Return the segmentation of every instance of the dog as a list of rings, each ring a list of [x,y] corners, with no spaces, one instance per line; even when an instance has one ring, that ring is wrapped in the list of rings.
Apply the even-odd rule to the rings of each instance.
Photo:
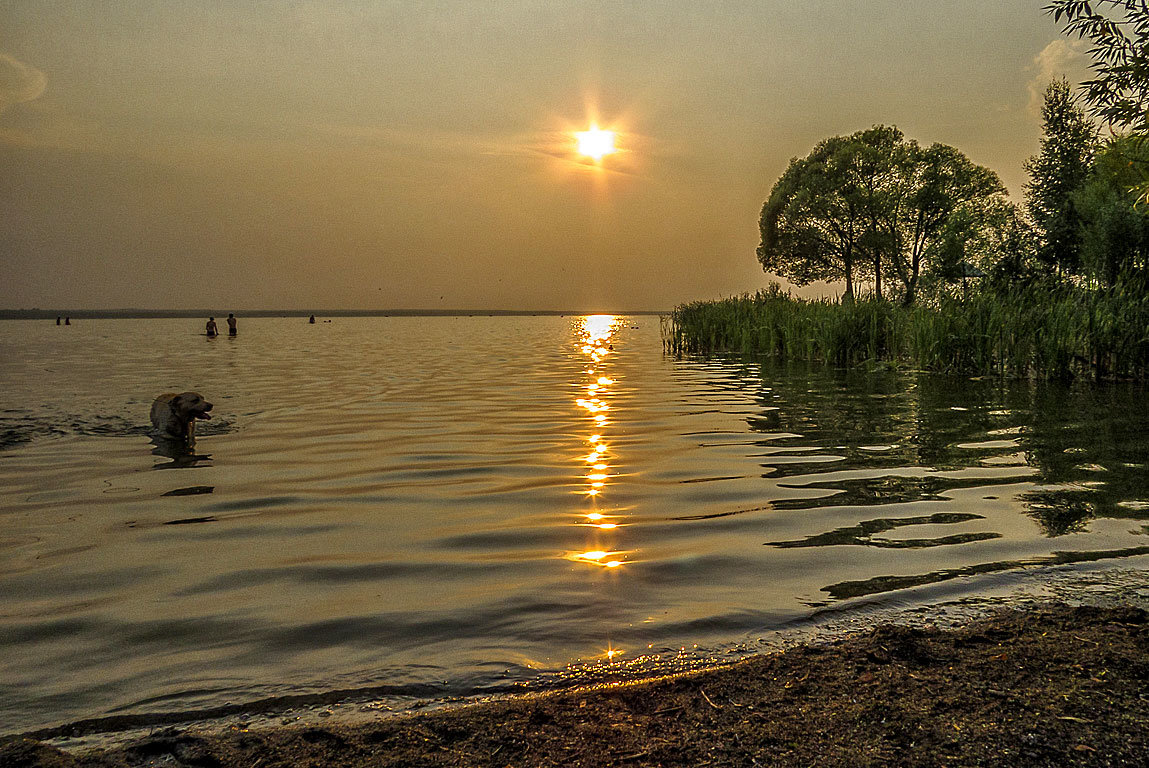
[[[178,394],[172,393],[160,394],[153,403],[151,409],[151,420],[157,436],[169,440],[181,441],[190,444],[194,442],[194,423],[195,419],[210,420],[213,404],[205,400],[199,393],[190,391]]]

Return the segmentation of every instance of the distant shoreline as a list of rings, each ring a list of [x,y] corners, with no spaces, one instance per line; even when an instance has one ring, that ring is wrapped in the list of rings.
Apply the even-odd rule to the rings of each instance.
[[[425,317],[448,316],[580,316],[606,314],[624,316],[653,316],[669,314],[669,310],[645,310],[598,312],[570,310],[469,310],[391,309],[369,310],[241,310],[236,313],[242,317],[307,317],[311,315],[324,318],[341,317]],[[170,310],[139,309],[91,310],[45,309],[0,309],[0,319],[54,320],[57,316],[75,319],[160,319],[195,318],[213,316],[226,316],[229,310],[208,309]]]

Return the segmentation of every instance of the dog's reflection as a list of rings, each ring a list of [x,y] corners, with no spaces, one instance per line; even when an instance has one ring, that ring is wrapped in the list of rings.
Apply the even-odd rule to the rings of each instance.
[[[201,453],[196,453],[194,441],[190,444],[183,440],[171,440],[156,436],[152,438],[153,448],[151,454],[169,459],[171,461],[154,464],[153,469],[176,469],[196,467],[211,460],[211,454]]]

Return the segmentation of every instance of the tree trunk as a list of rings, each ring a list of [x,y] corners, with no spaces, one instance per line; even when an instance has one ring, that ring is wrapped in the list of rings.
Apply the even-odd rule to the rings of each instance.
[[[853,281],[853,267],[852,248],[848,246],[844,257],[845,277],[846,284],[844,298],[848,302],[852,302],[854,298]]]
[[[915,303],[916,277],[907,283],[903,302],[904,306],[911,306]]]
[[[914,303],[916,296],[916,286],[919,277],[920,257],[916,252],[912,260],[910,279],[906,283],[906,291],[904,301],[904,306],[910,306]]]
[[[874,261],[875,275],[875,296],[878,300],[882,299],[881,261],[880,251],[875,251]]]

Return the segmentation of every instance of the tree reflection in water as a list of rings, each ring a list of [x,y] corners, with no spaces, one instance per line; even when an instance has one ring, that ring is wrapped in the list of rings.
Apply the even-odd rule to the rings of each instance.
[[[756,398],[763,411],[747,419],[751,430],[763,433],[795,433],[801,439],[761,441],[764,474],[780,484],[833,490],[835,506],[872,506],[943,499],[950,490],[987,486],[987,477],[1014,478],[1034,485],[1018,498],[1047,536],[1056,537],[1087,530],[1090,522],[1099,518],[1149,520],[1149,409],[1144,408],[1144,386],[1130,383],[1068,383],[956,378],[916,372],[847,370],[797,364],[766,362],[753,364],[762,384]],[[791,443],[833,454],[842,460],[812,472],[810,461],[787,462],[782,448]],[[826,498],[777,500],[775,509],[800,509],[826,506]],[[860,525],[859,530],[883,530],[888,521],[880,517]]]

